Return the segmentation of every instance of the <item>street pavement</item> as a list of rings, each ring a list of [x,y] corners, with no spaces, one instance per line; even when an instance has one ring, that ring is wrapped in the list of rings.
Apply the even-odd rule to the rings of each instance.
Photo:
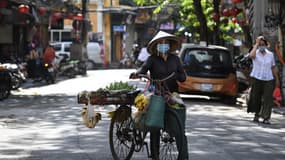
[[[85,127],[82,123],[80,115],[82,105],[77,104],[76,94],[80,91],[85,90],[95,90],[114,81],[126,81],[129,74],[133,70],[110,70],[106,71],[94,71],[88,72],[88,77],[79,77],[75,79],[62,80],[53,85],[44,85],[40,83],[27,82],[20,91],[16,91],[7,99],[0,102],[0,160],[107,160],[112,159],[108,141],[108,133],[110,120],[107,116],[107,112],[115,109],[115,106],[96,106],[96,111],[102,113],[102,119],[95,128],[91,129]],[[188,140],[188,144],[190,160],[285,160],[285,116],[281,113],[273,112],[271,125],[252,122],[253,115],[246,113],[246,108],[241,106],[229,106],[216,100],[201,98],[184,98],[187,105],[187,112],[186,133]],[[146,151],[143,152],[135,153],[132,159],[137,160],[146,160]],[[101,77],[105,78],[103,82]],[[112,79],[108,77],[116,77]],[[277,110],[283,110],[283,108]]]

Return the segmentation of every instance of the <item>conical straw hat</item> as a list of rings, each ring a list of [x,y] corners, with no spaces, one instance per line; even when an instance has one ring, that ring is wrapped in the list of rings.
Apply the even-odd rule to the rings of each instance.
[[[172,52],[178,49],[180,45],[180,42],[178,37],[176,36],[163,31],[159,31],[154,37],[148,44],[147,49],[148,53],[152,55],[152,54],[157,53],[156,48],[157,42],[163,39],[166,39],[170,41],[170,52]]]

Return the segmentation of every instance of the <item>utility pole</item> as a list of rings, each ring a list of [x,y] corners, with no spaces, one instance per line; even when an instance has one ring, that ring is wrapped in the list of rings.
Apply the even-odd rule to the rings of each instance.
[[[87,24],[88,20],[87,11],[87,7],[89,0],[82,0],[81,2],[82,8],[81,12],[82,16],[82,18],[81,20],[77,20],[78,25],[81,24],[80,30],[81,32],[79,35],[78,39],[75,40],[72,44],[70,48],[70,58],[75,60],[79,60],[80,62],[79,66],[81,71],[85,73],[80,73],[82,74],[86,74],[87,66],[88,55],[87,54],[87,31],[88,33]]]
[[[87,44],[87,31],[88,33],[87,28],[87,21],[88,23],[87,19],[88,21],[87,10],[87,3],[88,5],[87,1],[89,0],[82,0],[82,14],[83,18],[82,29],[82,33],[81,38],[82,36],[82,42],[85,47]]]

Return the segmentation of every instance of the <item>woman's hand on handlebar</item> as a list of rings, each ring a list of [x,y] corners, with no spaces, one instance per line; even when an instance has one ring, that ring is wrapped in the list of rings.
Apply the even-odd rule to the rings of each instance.
[[[149,80],[151,80],[150,76],[146,74],[139,74],[135,72],[134,72],[130,74],[129,79],[138,79],[145,78]]]
[[[134,72],[130,74],[129,79],[136,79],[140,78],[138,74],[135,72]]]

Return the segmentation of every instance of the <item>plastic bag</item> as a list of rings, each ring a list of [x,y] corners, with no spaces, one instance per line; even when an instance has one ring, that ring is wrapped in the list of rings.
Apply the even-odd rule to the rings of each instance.
[[[273,101],[276,106],[277,104],[277,107],[281,107],[281,103],[280,105],[282,99],[281,92],[280,88],[278,87],[277,86],[274,90],[273,95]]]
[[[86,106],[82,108],[82,110],[81,115],[83,120],[83,124],[89,128],[94,128],[98,122],[100,119],[101,121],[101,115],[100,113],[96,113],[94,110],[94,106],[93,106],[89,104],[89,105]]]

